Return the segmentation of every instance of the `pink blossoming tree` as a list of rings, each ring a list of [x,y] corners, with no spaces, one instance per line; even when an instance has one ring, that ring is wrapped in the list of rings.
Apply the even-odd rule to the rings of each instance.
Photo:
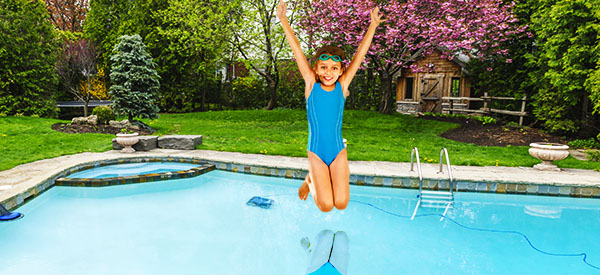
[[[386,20],[379,28],[374,38],[365,62],[377,70],[382,84],[382,96],[379,112],[390,113],[395,110],[395,90],[392,86],[393,79],[403,68],[410,69],[416,72],[429,69],[409,65],[421,56],[430,54],[436,49],[441,51],[443,56],[451,60],[459,53],[467,54],[473,58],[485,58],[495,55],[507,55],[507,50],[500,47],[501,43],[524,33],[525,26],[519,26],[516,18],[512,11],[513,3],[507,4],[502,0],[311,0],[298,0],[303,2],[304,17],[300,24],[301,29],[308,38],[308,45],[312,49],[323,44],[337,45],[345,49],[349,57],[358,46],[370,22],[369,11],[378,4]]]

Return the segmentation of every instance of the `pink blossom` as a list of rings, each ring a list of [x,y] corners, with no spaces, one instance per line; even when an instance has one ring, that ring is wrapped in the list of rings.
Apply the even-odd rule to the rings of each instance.
[[[415,54],[428,55],[441,48],[443,56],[451,60],[457,53],[469,53],[483,59],[496,55],[507,55],[508,51],[502,47],[502,42],[517,36],[526,36],[527,26],[519,26],[513,10],[515,4],[511,2],[507,3],[503,0],[388,0],[384,6],[380,6],[382,14],[387,21],[381,24],[377,30],[365,61],[374,65],[376,69],[389,72],[415,61]],[[312,37],[317,45],[311,42],[309,46],[314,48],[321,44],[329,44],[346,45],[345,49],[357,50],[370,23],[370,10],[377,5],[375,0],[311,0],[310,4],[302,5],[302,12],[304,16],[299,29]],[[427,70],[425,68],[419,68],[413,64],[409,68],[414,72]],[[304,0],[291,0],[304,3],[309,2]],[[349,51],[348,56],[353,55]],[[507,59],[507,63],[513,62]]]

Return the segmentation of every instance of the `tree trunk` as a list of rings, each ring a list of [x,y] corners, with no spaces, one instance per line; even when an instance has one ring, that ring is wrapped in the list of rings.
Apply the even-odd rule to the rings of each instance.
[[[84,103],[84,117],[87,117],[88,115],[88,102],[90,101],[86,100]]]
[[[381,82],[382,96],[378,112],[386,114],[391,114],[395,111],[396,101],[394,97],[395,95],[392,83],[392,78],[387,74],[382,73],[380,76]]]
[[[270,99],[266,108],[264,109],[269,110],[273,110],[276,106],[277,93],[276,92],[277,85],[276,81],[272,80],[269,80],[269,86],[268,84],[270,95]]]
[[[207,86],[207,78],[205,73],[203,73],[202,76],[202,94],[201,107],[201,111],[205,111],[206,92]]]
[[[86,86],[87,84],[87,92],[84,98],[84,116],[87,117],[88,115],[88,108],[89,102],[91,98],[91,93],[90,95],[92,88],[92,83],[91,85],[92,80],[90,76],[89,78],[88,76]]]
[[[589,96],[588,93],[583,93],[582,101],[581,118],[581,122],[580,136],[587,137],[596,136],[598,129],[595,123],[590,104]]]

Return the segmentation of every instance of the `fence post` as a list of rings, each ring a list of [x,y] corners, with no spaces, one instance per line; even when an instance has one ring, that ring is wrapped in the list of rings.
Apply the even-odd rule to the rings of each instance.
[[[523,113],[525,112],[526,102],[526,100],[527,96],[525,95],[522,99],[521,113]],[[523,122],[523,115],[521,114],[520,117],[519,122],[519,126],[522,126]]]
[[[488,93],[486,92],[484,92],[484,103],[483,110],[487,112],[489,112],[488,107],[488,101],[492,101],[490,100],[492,99],[488,98]]]

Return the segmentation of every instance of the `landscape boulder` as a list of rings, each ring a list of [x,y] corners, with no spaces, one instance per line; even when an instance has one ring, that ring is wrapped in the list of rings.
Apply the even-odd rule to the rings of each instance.
[[[82,124],[97,125],[98,121],[98,117],[95,115],[91,115],[87,117],[74,117],[72,120],[72,124]]]
[[[121,121],[110,120],[108,124],[112,127],[119,128],[127,128],[137,130],[140,128],[134,128],[132,124],[126,119],[125,119]]]
[[[162,136],[158,138],[158,147],[164,149],[169,149],[190,150],[194,150],[197,146],[202,144],[202,135],[168,135],[166,136]]]
[[[140,121],[135,120],[131,122],[127,119],[125,119],[121,121],[117,121],[113,120],[109,121],[109,125],[112,127],[119,128],[126,128],[131,130],[138,131],[143,130],[152,133],[156,132],[157,131],[153,128],[145,124]]]
[[[157,136],[137,136],[139,137],[139,141],[131,147],[135,150],[138,151],[147,151],[158,148],[157,147]],[[116,142],[116,138],[112,138],[112,144],[113,150],[119,150],[124,149],[122,148],[124,147]]]

